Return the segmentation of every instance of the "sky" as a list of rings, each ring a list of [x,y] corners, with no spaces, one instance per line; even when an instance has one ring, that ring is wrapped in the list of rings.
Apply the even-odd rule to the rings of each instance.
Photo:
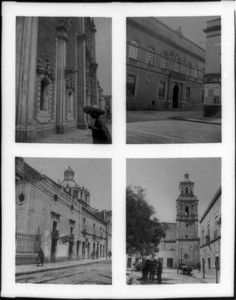
[[[184,180],[184,174],[189,173],[189,180],[195,182],[194,193],[197,197],[199,201],[198,206],[198,212],[199,220],[221,184],[221,165],[220,158],[174,158],[172,159],[127,159],[127,185],[140,186],[146,190],[146,201],[155,208],[157,218],[161,221],[166,222],[175,222],[176,214],[176,200],[179,195],[179,182]]]
[[[215,16],[195,17],[191,16],[193,17],[164,17],[156,18],[174,30],[176,30],[181,26],[184,37],[185,37],[192,41],[201,47],[205,49],[206,40],[205,38],[206,34],[202,31],[207,28],[207,21],[218,18]]]
[[[54,158],[24,158],[25,162],[38,171],[42,174],[46,175],[57,183],[59,179],[60,183],[64,178],[64,171],[70,166],[75,173],[75,180],[79,186],[83,186],[89,190],[90,194],[90,204],[91,206],[100,210],[111,210],[111,159],[96,159]]]
[[[103,94],[106,95],[111,95],[111,58],[112,60],[111,55],[112,49],[111,45],[112,33],[111,22],[111,18],[94,18],[95,25],[97,31],[95,35],[96,39],[96,61],[98,64],[98,69],[97,74],[100,85],[103,89]]]

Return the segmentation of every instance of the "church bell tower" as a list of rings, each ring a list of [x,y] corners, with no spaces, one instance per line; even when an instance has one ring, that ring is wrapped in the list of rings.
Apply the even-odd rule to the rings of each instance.
[[[176,262],[177,266],[182,263],[192,267],[196,267],[199,262],[199,247],[198,226],[198,200],[194,193],[194,182],[189,180],[189,174],[184,174],[184,181],[179,182],[179,196],[176,201],[176,231]]]

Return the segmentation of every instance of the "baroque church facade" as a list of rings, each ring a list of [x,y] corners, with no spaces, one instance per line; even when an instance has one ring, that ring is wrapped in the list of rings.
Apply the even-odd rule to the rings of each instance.
[[[199,252],[200,240],[198,234],[198,200],[194,193],[194,182],[189,180],[189,174],[184,174],[184,180],[179,183],[179,195],[176,201],[176,223],[167,223],[168,227],[166,233],[166,237],[161,240],[159,247],[158,259],[161,260],[164,267],[177,268],[181,264],[191,265],[196,268],[199,263]]]
[[[112,251],[112,212],[104,210],[100,211],[90,205],[90,192],[84,187],[79,185],[75,180],[75,172],[69,167],[64,173],[64,180],[57,183],[47,176],[40,173],[25,162],[23,158],[16,157],[16,264],[28,264],[35,263],[39,249],[42,248],[45,256],[45,261],[49,262],[79,259],[106,259],[109,251]]]
[[[126,67],[127,77],[126,94],[127,110],[147,110],[151,109],[158,110],[171,110],[175,109],[186,110],[203,110],[204,88],[205,58],[205,50],[198,45],[183,36],[181,27],[176,31],[172,30],[157,18],[147,17],[133,17],[127,19],[127,46]]]
[[[16,142],[36,142],[38,136],[46,136],[52,133],[62,134],[71,128],[75,128],[86,129],[86,117],[83,112],[83,107],[87,105],[98,105],[100,96],[102,89],[97,79],[97,71],[95,39],[96,30],[93,18],[85,17],[60,18],[58,17],[16,17]]]

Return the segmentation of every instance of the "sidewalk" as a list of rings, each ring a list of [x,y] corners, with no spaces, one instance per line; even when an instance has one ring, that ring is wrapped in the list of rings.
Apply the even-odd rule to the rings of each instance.
[[[216,276],[215,272],[209,273],[205,273],[205,278],[203,278],[203,274],[202,271],[198,272],[198,270],[193,270],[193,277],[198,279],[199,280],[204,283],[216,283]],[[220,274],[218,271],[218,284],[220,281]]]
[[[210,117],[204,117],[202,111],[186,111],[178,110],[174,111],[170,110],[165,110],[163,111],[127,111],[127,123],[140,122],[154,121],[175,120],[204,123],[214,124],[217,125],[221,125],[221,120],[220,118]]]
[[[26,274],[30,274],[47,271],[48,270],[54,270],[66,268],[70,267],[74,267],[79,265],[83,265],[96,263],[103,262],[107,262],[106,258],[100,258],[98,259],[93,259],[73,260],[60,262],[50,263],[44,263],[44,265],[42,266],[36,266],[36,264],[24,265],[16,265],[16,269],[15,274],[17,276]]]

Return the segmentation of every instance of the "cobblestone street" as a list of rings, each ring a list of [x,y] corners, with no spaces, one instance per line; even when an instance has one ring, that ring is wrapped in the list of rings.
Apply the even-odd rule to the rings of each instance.
[[[108,285],[112,283],[111,261],[102,261],[102,262],[86,264],[86,265],[69,266],[65,268],[49,270],[43,270],[38,267],[38,272],[32,273],[22,274],[16,275],[16,283],[36,283],[41,284],[39,283],[50,284],[87,284],[104,285]]]
[[[198,283],[204,283],[204,282],[201,278],[201,274],[198,275],[195,271],[192,275],[184,275],[181,273],[178,274],[176,269],[163,269],[162,278],[162,284],[179,284]],[[128,270],[127,275],[127,281],[128,281],[130,277],[133,277],[133,284],[136,285],[140,285],[145,284],[145,285],[149,284],[153,284],[158,285],[157,281],[157,277],[155,275],[154,282],[152,282],[149,280],[145,282],[142,281],[142,272],[140,271],[130,271],[132,272],[131,276]],[[213,284],[216,281],[212,281]]]

